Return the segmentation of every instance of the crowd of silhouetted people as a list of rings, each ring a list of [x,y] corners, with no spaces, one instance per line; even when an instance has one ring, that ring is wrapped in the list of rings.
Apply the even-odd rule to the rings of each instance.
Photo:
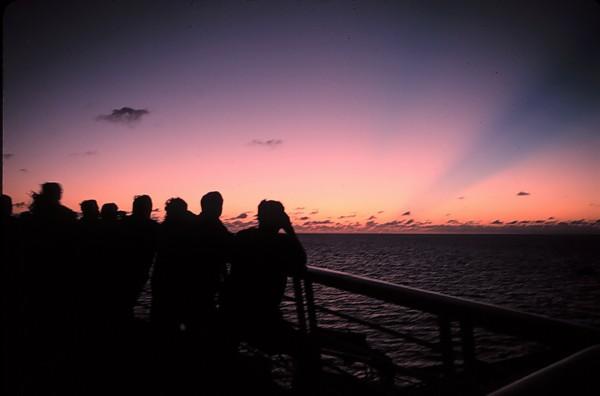
[[[183,198],[170,198],[165,204],[165,218],[159,223],[151,218],[153,203],[149,195],[135,196],[130,214],[120,210],[114,202],[100,205],[93,198],[80,202],[81,215],[61,204],[62,188],[58,183],[48,182],[31,195],[29,210],[13,216],[11,197],[2,194],[3,254],[3,367],[5,387],[17,394],[103,394],[136,393],[178,394],[177,389],[217,389],[216,393],[227,394],[236,380],[232,375],[241,341],[247,341],[267,350],[276,349],[301,354],[295,331],[283,319],[279,308],[289,275],[301,275],[306,266],[306,255],[281,202],[264,200],[258,206],[258,225],[233,234],[220,220],[224,200],[219,192],[209,192],[200,199],[201,214],[192,214]],[[151,289],[150,320],[142,322],[133,313],[147,285]]]

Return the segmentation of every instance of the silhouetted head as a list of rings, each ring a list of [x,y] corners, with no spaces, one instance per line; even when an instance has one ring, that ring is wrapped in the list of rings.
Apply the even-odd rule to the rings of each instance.
[[[40,192],[32,192],[31,196],[32,198],[32,202],[30,206],[30,210],[34,213],[42,213],[51,208],[57,208],[60,204],[60,200],[62,196],[62,188],[60,184],[55,182],[47,182],[41,185]]]
[[[12,200],[10,196],[3,194],[2,193],[1,207],[2,219],[7,218],[11,216],[12,214]]]
[[[132,212],[133,217],[150,218],[151,213],[152,209],[152,201],[149,195],[140,195],[134,197]]]
[[[268,231],[277,232],[284,225],[285,217],[286,216],[284,207],[282,203],[278,201],[270,200],[262,200],[258,207],[258,216],[259,228]]]
[[[82,218],[84,219],[88,219],[93,220],[98,219],[99,215],[99,209],[98,204],[96,200],[90,199],[92,200],[85,200],[80,203],[80,207],[82,212]]]
[[[114,203],[106,203],[102,206],[100,214],[103,220],[113,221],[117,220],[118,210],[118,206]]]
[[[41,193],[48,202],[53,203],[59,203],[62,197],[62,188],[60,184],[55,182],[47,182],[41,185]]]
[[[218,191],[214,191],[206,194],[202,197],[200,203],[201,203],[202,215],[209,217],[218,218],[222,215],[223,200],[222,196]]]
[[[187,212],[188,204],[182,199],[177,197],[175,198],[171,198],[166,201],[165,205],[166,219],[181,218],[185,216]]]

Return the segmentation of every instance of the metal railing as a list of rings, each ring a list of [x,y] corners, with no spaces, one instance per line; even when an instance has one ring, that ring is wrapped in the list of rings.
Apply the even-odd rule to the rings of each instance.
[[[575,393],[579,395],[600,395],[600,382],[597,377],[600,372],[600,345],[596,345],[580,351],[531,374],[492,393],[488,396],[522,396],[543,394],[562,395]]]
[[[486,303],[373,279],[332,270],[309,266],[304,279],[305,300],[298,309],[299,318],[304,316],[305,310],[308,315],[308,323],[300,324],[311,331],[317,330],[316,313],[317,309],[388,333],[393,336],[402,337],[441,352],[442,361],[447,372],[453,374],[455,367],[455,353],[452,338],[452,324],[457,322],[460,327],[460,337],[464,368],[468,372],[474,368],[476,362],[474,328],[481,328],[499,333],[518,337],[552,346],[558,346],[563,350],[571,352],[600,342],[600,329],[551,318],[541,315],[527,313]],[[438,319],[440,344],[429,343],[385,327],[315,304],[313,294],[312,283],[318,284],[435,315]],[[295,279],[295,296],[302,295],[302,285]]]

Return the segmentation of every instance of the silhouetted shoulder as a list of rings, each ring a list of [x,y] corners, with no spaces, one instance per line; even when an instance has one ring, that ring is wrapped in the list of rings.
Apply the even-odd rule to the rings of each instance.
[[[256,227],[252,227],[242,230],[238,231],[235,235],[236,239],[239,240],[243,240],[248,239],[257,238],[260,236],[259,229]]]
[[[77,213],[66,206],[60,205],[58,209],[58,211],[60,218],[66,221],[71,222],[75,222],[77,219]]]

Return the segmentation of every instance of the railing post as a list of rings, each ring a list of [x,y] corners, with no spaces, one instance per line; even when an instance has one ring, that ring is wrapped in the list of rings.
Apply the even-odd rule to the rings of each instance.
[[[317,329],[317,324],[316,309],[314,299],[313,284],[309,274],[306,274],[304,280],[304,289],[306,297],[306,307],[308,314],[308,322],[309,332],[314,333]]]
[[[464,367],[467,372],[474,373],[476,361],[475,356],[475,346],[474,339],[473,326],[471,320],[467,318],[460,320],[460,326],[462,343],[462,347]]]
[[[305,311],[304,304],[302,285],[300,279],[296,276],[293,277],[294,295],[295,303],[296,307],[296,311],[299,327],[302,334],[305,335],[307,334],[307,328]]]
[[[296,310],[300,331],[302,335],[302,342],[297,359],[297,372],[301,394],[307,394],[312,393],[320,378],[321,362],[320,348],[317,342],[316,331],[316,318],[312,285],[305,277],[304,282],[304,291],[300,277],[294,275],[293,280]],[[306,296],[306,308],[304,304],[304,296]],[[307,310],[308,312],[308,327],[307,324]]]
[[[439,322],[440,335],[440,339],[442,355],[442,359],[445,371],[448,376],[454,376],[454,351],[452,343],[452,339],[451,324],[449,318],[445,316],[439,316],[438,320]]]

